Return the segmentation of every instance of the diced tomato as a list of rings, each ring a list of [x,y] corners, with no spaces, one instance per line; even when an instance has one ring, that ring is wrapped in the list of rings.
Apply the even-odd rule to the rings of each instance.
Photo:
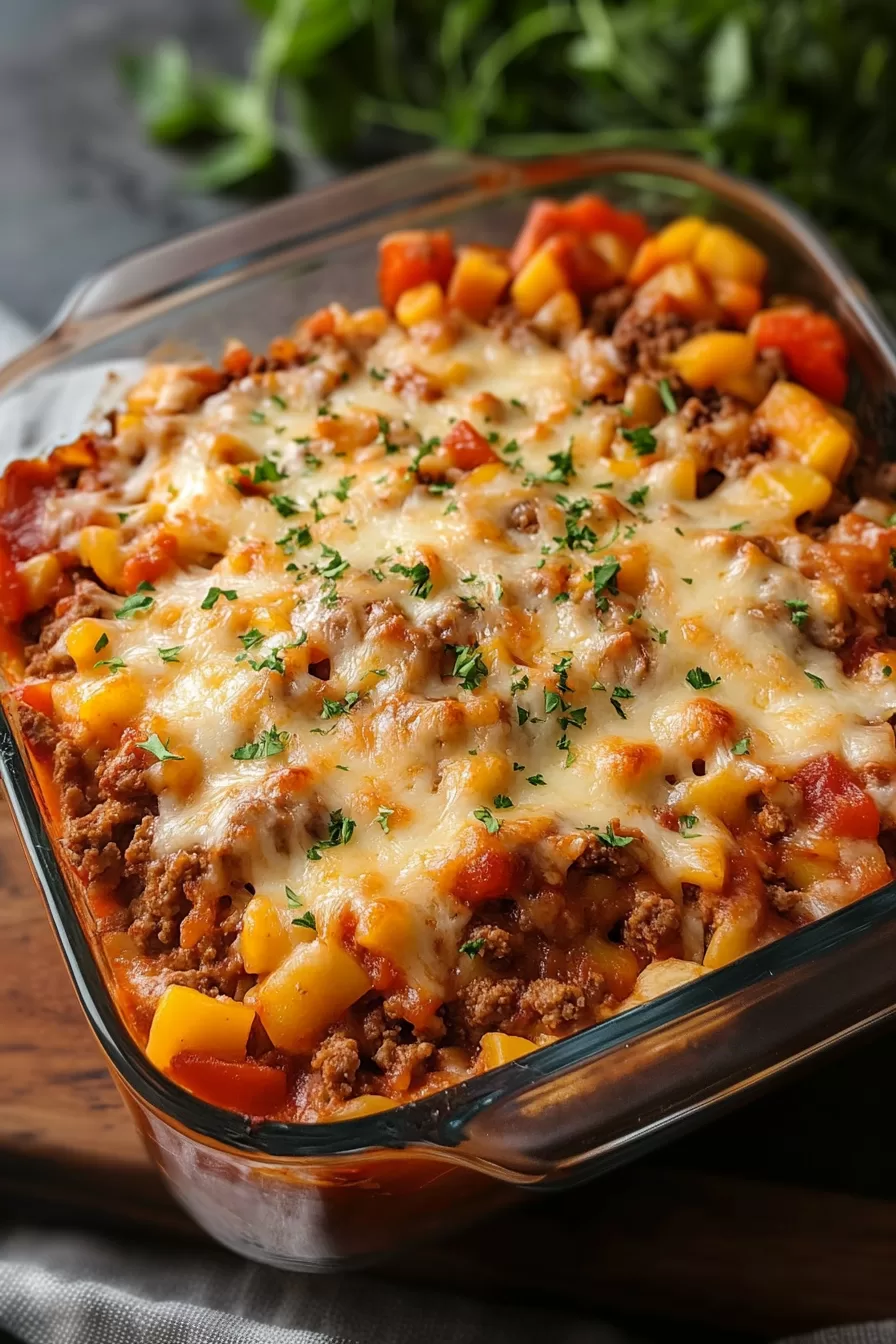
[[[254,1117],[266,1116],[277,1112],[285,1105],[287,1093],[287,1079],[283,1070],[249,1060],[241,1062],[226,1061],[196,1052],[181,1052],[172,1059],[169,1070],[172,1078],[200,1098],[214,1105]]]
[[[877,836],[879,829],[879,816],[873,800],[866,794],[848,766],[831,754],[826,754],[807,763],[796,773],[791,782],[802,794],[805,807],[813,826],[837,836],[860,839],[871,839]]]
[[[122,586],[125,593],[134,593],[141,582],[153,582],[167,573],[174,567],[178,551],[178,543],[176,537],[171,533],[160,527],[147,541],[144,547],[126,560],[122,568]]]
[[[553,236],[546,244],[546,248],[558,262],[567,277],[569,287],[580,297],[591,297],[614,284],[614,273],[604,259],[578,234],[567,230]]]
[[[23,582],[17,570],[13,555],[13,543],[5,529],[0,528],[0,618],[9,625],[16,625],[22,620],[28,609],[27,593]]]
[[[801,306],[764,310],[758,314],[751,328],[757,348],[775,348],[780,349],[792,377],[824,400],[837,404],[844,402],[847,386],[847,346],[842,330],[836,321],[828,315]]]
[[[558,233],[571,232],[583,240],[593,234],[606,233],[616,234],[632,247],[636,247],[648,236],[648,228],[642,216],[634,212],[620,212],[596,194],[583,194],[567,204],[545,199],[537,200],[531,205],[524,223],[511,251],[509,263],[515,275],[546,241]]]
[[[16,687],[14,693],[17,699],[26,704],[33,709],[48,717],[53,717],[52,687],[53,683],[51,679],[44,679],[23,683]]]
[[[432,231],[414,230],[388,234],[380,241],[378,281],[380,295],[384,305],[392,311],[402,292],[433,280],[444,289],[448,285],[454,265],[453,235],[447,230]]]
[[[618,211],[608,202],[596,194],[584,194],[570,201],[565,208],[567,227],[585,235],[601,233],[614,233],[635,248],[648,236],[649,231],[646,221],[639,213]]]
[[[560,203],[550,200],[541,199],[533,202],[529,209],[526,218],[510,252],[509,264],[515,275],[550,236],[566,228],[566,218],[565,207]]]
[[[512,855],[505,849],[494,845],[480,850],[464,861],[454,877],[453,894],[460,901],[472,904],[505,896],[510,889],[515,875],[515,863]]]
[[[451,457],[452,465],[464,471],[468,471],[491,462],[499,461],[485,437],[465,420],[459,420],[448,432],[442,442],[443,446]]]
[[[329,306],[320,308],[303,320],[301,324],[302,334],[311,339],[316,339],[325,335],[332,335],[335,330],[335,314]]]
[[[253,359],[252,351],[240,341],[234,341],[229,342],[222,358],[222,367],[227,374],[236,379],[241,379],[247,375],[251,366]]]

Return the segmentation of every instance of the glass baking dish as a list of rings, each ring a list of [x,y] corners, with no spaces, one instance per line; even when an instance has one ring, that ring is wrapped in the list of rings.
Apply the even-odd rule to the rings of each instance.
[[[625,1161],[797,1062],[896,1012],[896,883],[668,995],[427,1099],[365,1118],[332,1124],[255,1123],[197,1100],[154,1070],[124,1024],[106,983],[89,915],[58,859],[36,781],[11,714],[0,719],[0,767],[19,829],[84,1010],[134,1118],[176,1198],[211,1235],[238,1252],[282,1267],[318,1269],[363,1262],[478,1215],[521,1194],[580,1182]],[[461,240],[509,241],[532,195],[566,196],[595,187],[624,207],[642,209],[656,222],[691,209],[724,220],[756,241],[770,255],[773,287],[807,296],[835,313],[848,335],[855,371],[853,405],[866,432],[886,441],[896,421],[896,343],[867,293],[809,221],[771,193],[696,162],[647,151],[626,150],[524,165],[440,153],[411,158],[284,201],[127,259],[88,281],[71,297],[44,338],[0,372],[0,417],[5,457],[39,454],[78,432],[109,371],[131,376],[148,354],[197,352],[214,359],[230,334],[258,349],[302,314],[336,298],[354,307],[374,300],[375,242],[387,230],[414,225],[449,225]]]

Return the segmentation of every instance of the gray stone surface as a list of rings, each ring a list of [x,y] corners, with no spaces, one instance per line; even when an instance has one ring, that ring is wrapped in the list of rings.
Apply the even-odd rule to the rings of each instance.
[[[80,279],[126,253],[245,209],[250,202],[238,196],[203,196],[189,189],[185,181],[185,161],[178,153],[148,146],[117,74],[117,63],[123,51],[146,49],[163,36],[179,35],[201,63],[238,72],[255,29],[240,0],[0,0],[0,300],[38,327],[46,322],[71,287]],[[299,186],[321,179],[323,169],[308,163],[301,170]]]

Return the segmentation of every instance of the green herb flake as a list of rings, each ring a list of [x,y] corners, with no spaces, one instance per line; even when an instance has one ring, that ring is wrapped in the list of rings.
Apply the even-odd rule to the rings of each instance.
[[[233,760],[252,760],[268,758],[283,752],[289,739],[289,733],[273,727],[263,730],[258,739],[244,744],[234,750],[231,755]]]
[[[488,675],[488,669],[482,657],[478,645],[462,646],[452,646],[448,645],[447,648],[454,653],[455,657],[452,676],[461,680],[461,689],[470,691],[475,690]]]
[[[375,820],[384,833],[389,833],[390,827],[389,818],[394,814],[394,809],[386,807],[381,805],[378,810]]]
[[[721,680],[720,676],[712,679],[711,675],[702,668],[698,666],[689,670],[686,674],[686,681],[694,690],[703,690],[712,688],[719,684]]]
[[[179,761],[185,759],[169,750],[168,742],[163,743],[156,733],[152,733],[146,741],[135,744],[153,755],[161,762],[172,760]]]
[[[100,660],[94,663],[94,668],[107,667],[110,673],[114,673],[123,669],[126,665],[123,659],[119,655],[107,660]]]
[[[224,597],[228,601],[233,601],[237,599],[237,594],[236,590],[223,590],[216,586],[212,586],[208,591],[201,604],[201,610],[207,610],[212,609],[215,605],[220,597]]]
[[[658,383],[657,388],[664,408],[671,414],[676,414],[678,410],[677,404],[668,379],[662,378]]]
[[[546,781],[541,773],[530,776],[527,777],[527,782],[533,786],[546,786]]]
[[[314,862],[321,859],[323,850],[348,845],[356,828],[356,822],[350,818],[344,816],[341,809],[330,813],[327,838],[311,846],[307,852],[307,857]]]
[[[484,937],[477,938],[468,940],[460,946],[459,952],[466,955],[472,959],[477,956],[484,946],[486,941]]]
[[[791,613],[791,621],[797,628],[802,629],[805,625],[808,619],[809,608],[807,601],[798,599],[785,599],[784,604]]]
[[[154,600],[152,594],[155,590],[151,583],[145,581],[140,584],[135,592],[125,599],[124,603],[114,614],[117,619],[127,618],[141,611],[145,611],[152,607]]]
[[[805,675],[816,689],[829,689],[823,679],[819,676],[808,671],[805,671]]]
[[[162,661],[166,663],[179,663],[179,655],[185,646],[180,646],[173,646],[165,648],[157,648],[157,651]]]
[[[489,834],[497,834],[502,825],[501,821],[495,818],[490,810],[486,807],[481,807],[474,810],[473,815],[476,819],[482,823]]]
[[[317,928],[315,915],[313,911],[307,910],[300,916],[292,919],[291,923],[293,926],[307,928],[316,932]]]
[[[644,456],[653,454],[657,447],[657,441],[651,430],[645,427],[641,427],[634,429],[624,429],[620,431],[623,438],[632,445],[637,456]]]
[[[272,459],[266,456],[255,464],[252,476],[252,480],[254,484],[272,483],[284,479],[286,475]]]
[[[507,795],[499,794],[493,798],[493,805],[496,810],[504,810],[512,808],[514,805],[511,799]]]
[[[750,738],[746,736],[737,741],[731,748],[731,754],[736,756],[749,755],[750,751]]]
[[[612,822],[609,822],[604,832],[595,829],[595,833],[600,841],[605,845],[609,847],[616,848],[626,847],[632,843],[635,837],[631,836],[620,836],[615,833]]]
[[[410,595],[423,599],[427,598],[432,591],[433,585],[431,581],[430,570],[426,564],[419,562],[410,567],[397,563],[391,566],[390,572],[402,575],[411,581]]]

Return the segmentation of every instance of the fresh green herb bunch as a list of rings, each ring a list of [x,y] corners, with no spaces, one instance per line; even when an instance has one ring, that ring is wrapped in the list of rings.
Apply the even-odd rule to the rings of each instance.
[[[327,155],[383,151],[383,141],[369,138],[374,127],[400,132],[399,150],[421,141],[514,155],[645,145],[688,151],[765,181],[807,208],[839,241],[879,296],[896,312],[896,263],[888,240],[896,208],[896,170],[890,148],[896,140],[896,6],[888,0],[462,0],[420,0],[412,6],[385,0],[245,0],[262,25],[244,81],[194,70],[183,46],[168,41],[148,56],[127,58],[125,72],[151,136],[163,142],[210,131],[222,140],[201,165],[200,182],[209,189],[232,185],[264,169],[278,153],[311,149]]]

